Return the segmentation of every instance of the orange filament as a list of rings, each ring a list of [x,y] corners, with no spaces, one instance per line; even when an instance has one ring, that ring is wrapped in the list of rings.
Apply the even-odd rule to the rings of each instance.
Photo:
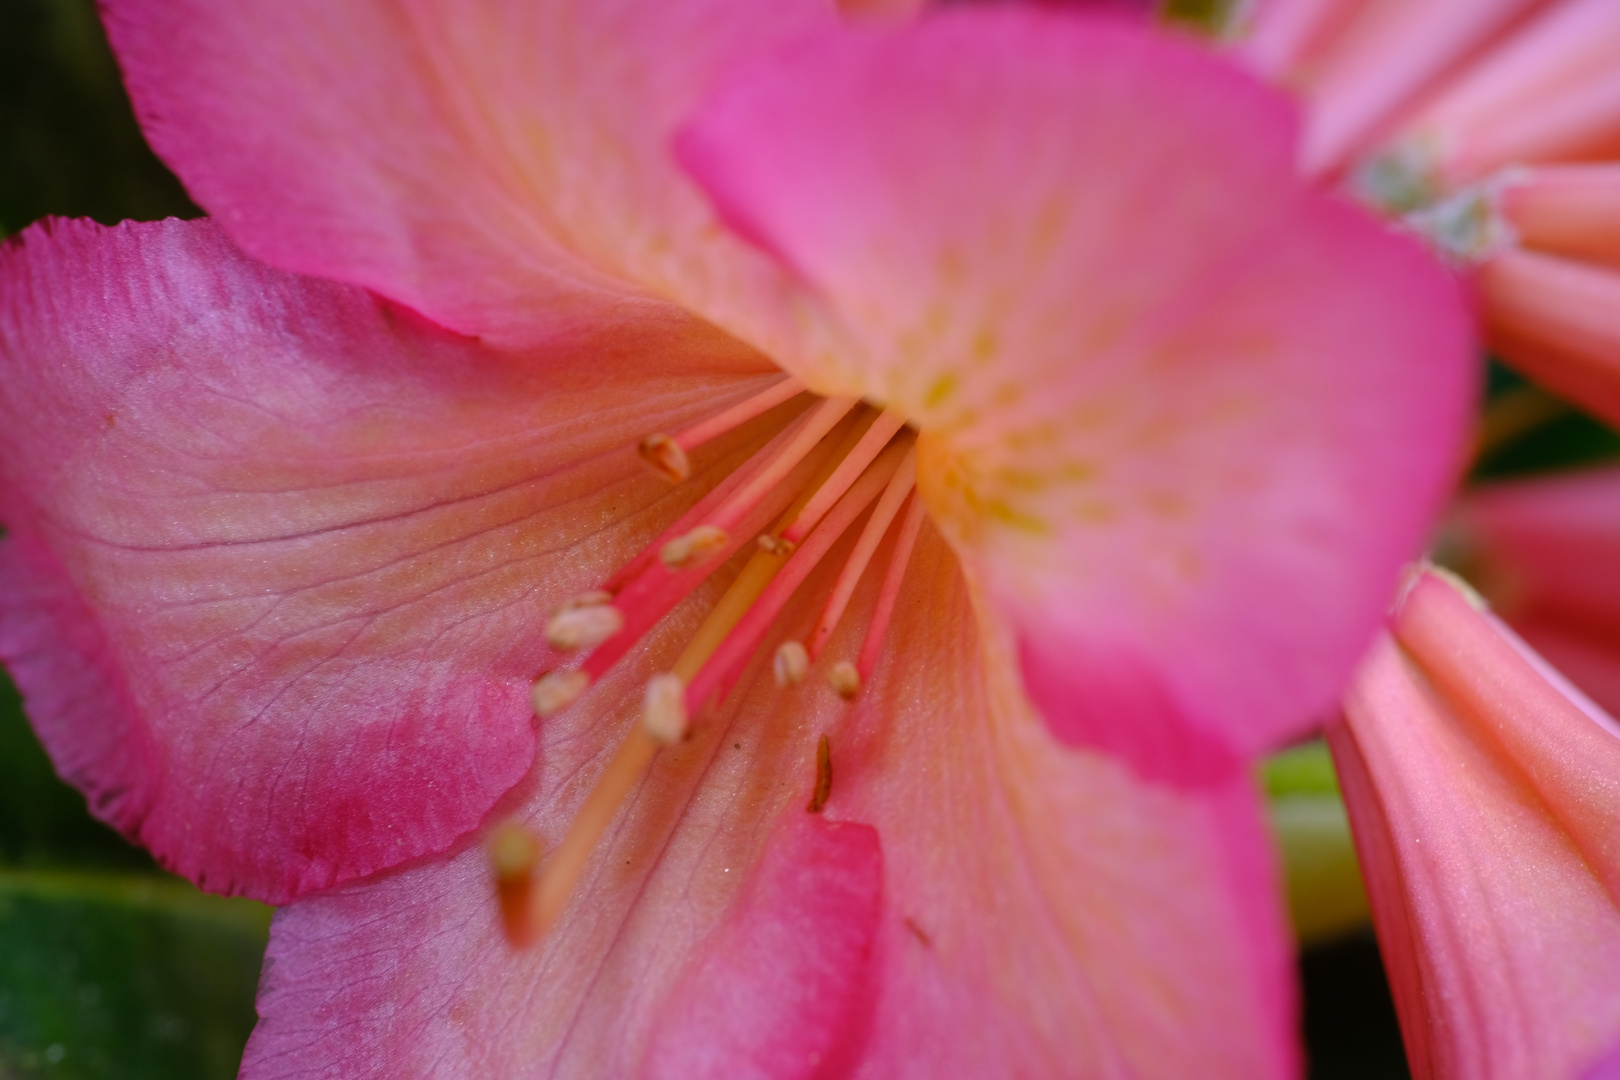
[[[539,842],[522,830],[503,829],[492,841],[490,851],[508,939],[517,947],[541,938],[560,917],[602,837],[660,748],[680,743],[700,708],[729,692],[809,574],[863,515],[869,516],[818,626],[814,651],[784,641],[771,658],[778,686],[801,682],[848,604],[857,582],[915,487],[914,439],[897,413],[866,408],[854,399],[831,398],[810,406],[605,584],[559,607],[547,625],[547,637],[555,647],[589,649],[579,669],[547,673],[534,684],[534,705],[542,717],[568,707],[725,560],[744,548],[759,523],[776,518],[669,671],[648,681],[640,721],[629,729],[541,870]],[[922,516],[914,498],[899,537],[858,670],[845,660],[833,669],[849,671],[841,692],[852,697],[876,656]],[[791,378],[677,435],[644,439],[642,446],[692,447],[791,399],[804,389]],[[832,773],[824,736],[819,751],[814,810],[824,804]]]

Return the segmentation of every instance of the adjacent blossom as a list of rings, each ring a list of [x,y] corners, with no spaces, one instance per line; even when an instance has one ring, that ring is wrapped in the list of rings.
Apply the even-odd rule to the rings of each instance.
[[[1620,725],[1571,686],[1453,583],[1428,571],[1417,577],[1392,616],[1390,634],[1376,646],[1346,699],[1343,722],[1328,729],[1414,1075],[1420,1077],[1609,1079],[1620,1065],[1620,773]]]
[[[1488,343],[1507,363],[1610,423],[1620,423],[1620,153],[1620,6],[1606,0],[1420,0],[1403,4],[1368,0],[1259,0],[1235,49],[1253,67],[1302,94],[1310,115],[1301,161],[1307,174],[1344,185],[1424,232],[1461,263],[1475,266]]]
[[[57,765],[117,824],[203,884],[281,902],[244,1075],[1288,1075],[1296,1066],[1286,948],[1246,762],[1309,727],[1338,691],[1451,480],[1471,382],[1467,321],[1455,282],[1420,247],[1297,177],[1294,115],[1286,100],[1198,49],[1127,22],[1032,10],[971,10],[855,27],[824,2],[270,3],[131,0],[108,4],[109,28],[148,133],[213,221],[36,227],[0,259],[0,477],[6,540],[0,644]],[[507,943],[483,849],[485,824],[510,818],[546,846],[545,880],[566,885],[533,948]]]

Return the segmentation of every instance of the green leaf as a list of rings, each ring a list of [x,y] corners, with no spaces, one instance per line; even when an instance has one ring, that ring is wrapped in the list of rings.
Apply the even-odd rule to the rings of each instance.
[[[182,882],[152,875],[0,870],[0,1077],[183,1079],[236,1077],[241,1052],[254,1021],[253,996],[268,931],[270,909],[252,901],[208,896]]]

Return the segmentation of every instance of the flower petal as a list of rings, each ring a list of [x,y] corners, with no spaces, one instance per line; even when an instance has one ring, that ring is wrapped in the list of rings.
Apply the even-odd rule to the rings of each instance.
[[[615,296],[630,314],[677,277],[696,290],[727,261],[713,250],[733,247],[667,154],[668,133],[714,74],[737,58],[838,19],[832,0],[684,0],[680,2],[480,0],[373,0],[335,5],[316,0],[221,4],[206,0],[112,0],[103,10],[147,136],[195,197],[250,254],[284,268],[363,284],[456,329],[510,342],[532,342],[591,316]]]
[[[0,393],[0,506],[9,532],[0,643],[59,768],[88,790],[99,813],[206,887],[279,901],[442,848],[477,824],[492,803],[527,771],[534,743],[527,685],[548,657],[540,632],[549,609],[625,558],[681,509],[684,498],[642,471],[632,447],[648,425],[683,422],[754,386],[765,367],[755,354],[689,322],[618,323],[539,353],[501,353],[448,333],[357,288],[298,278],[251,263],[207,222],[100,227],[80,222],[32,230],[0,259],[0,353],[9,365]]]
[[[1620,299],[1620,270],[1527,250],[1503,252],[1482,266],[1477,276],[1485,306],[1488,338],[1493,349],[1521,372],[1612,424],[1620,424],[1620,321],[1613,316]]]
[[[801,285],[789,305],[802,345],[778,357],[809,382],[896,406],[921,430],[919,488],[971,572],[1020,632],[1028,685],[1060,738],[1117,751],[1145,774],[1187,783],[1222,777],[1244,756],[1302,730],[1331,700],[1375,629],[1401,564],[1415,553],[1455,470],[1475,366],[1458,285],[1414,243],[1304,186],[1294,171],[1292,111],[1283,99],[1192,46],[1119,23],[1006,7],[945,14],[894,32],[822,39],[726,83],[682,137],[679,152],[735,227],[792,268]]]
[[[1620,964],[1620,728],[1560,683],[1499,625],[1442,580],[1426,574],[1410,590],[1394,619],[1394,637],[1378,643],[1346,701],[1344,722],[1329,730],[1414,1072],[1425,1076],[1502,1078],[1576,1076],[1620,1037],[1620,999],[1613,991]]]
[[[760,656],[724,710],[697,723],[691,741],[662,757],[619,817],[557,932],[533,951],[513,952],[501,940],[488,872],[477,847],[301,901],[279,913],[244,1077],[468,1075],[631,1075],[693,1065],[683,1076],[850,1075],[941,1077],[1001,1075],[1285,1076],[1294,1068],[1288,950],[1254,797],[1244,785],[1198,795],[1144,786],[1116,763],[1054,744],[1017,693],[1005,643],[975,640],[973,612],[953,555],[925,529],[890,633],[891,649],[851,712],[816,677],[787,692],[774,689],[768,655]],[[680,644],[675,633],[655,641],[641,671],[617,672],[593,690],[587,709],[543,730],[540,769],[515,812],[552,840],[609,752],[592,734],[621,731],[647,673]],[[834,781],[824,812],[840,829],[805,824],[817,737],[830,735]],[[877,589],[865,587],[829,648],[829,659],[856,650]],[[869,955],[862,961],[875,859],[871,830],[881,846],[881,888]],[[805,602],[787,616],[789,633],[812,626],[820,604]],[[782,942],[798,926],[813,940]]]

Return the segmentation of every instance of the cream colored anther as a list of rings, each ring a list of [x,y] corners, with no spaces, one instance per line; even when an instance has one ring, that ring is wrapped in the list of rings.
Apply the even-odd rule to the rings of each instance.
[[[548,621],[545,633],[548,643],[559,649],[569,650],[594,647],[616,634],[624,625],[624,616],[615,606],[603,605],[568,607],[560,611]]]
[[[730,536],[725,529],[712,525],[701,525],[668,543],[660,550],[660,560],[669,570],[679,570],[696,565],[729,543]]]
[[[672,673],[665,673],[653,677],[646,686],[642,723],[649,736],[662,745],[671,746],[678,744],[685,736],[689,725],[685,699],[685,684],[679,676]]]
[[[590,686],[590,677],[583,669],[557,672],[549,672],[541,676],[532,687],[531,698],[535,713],[542,718],[550,717],[573,703]]]
[[[773,670],[776,684],[780,689],[800,683],[807,675],[810,663],[808,654],[804,646],[799,642],[790,640],[782,643],[776,651],[773,660]]]

